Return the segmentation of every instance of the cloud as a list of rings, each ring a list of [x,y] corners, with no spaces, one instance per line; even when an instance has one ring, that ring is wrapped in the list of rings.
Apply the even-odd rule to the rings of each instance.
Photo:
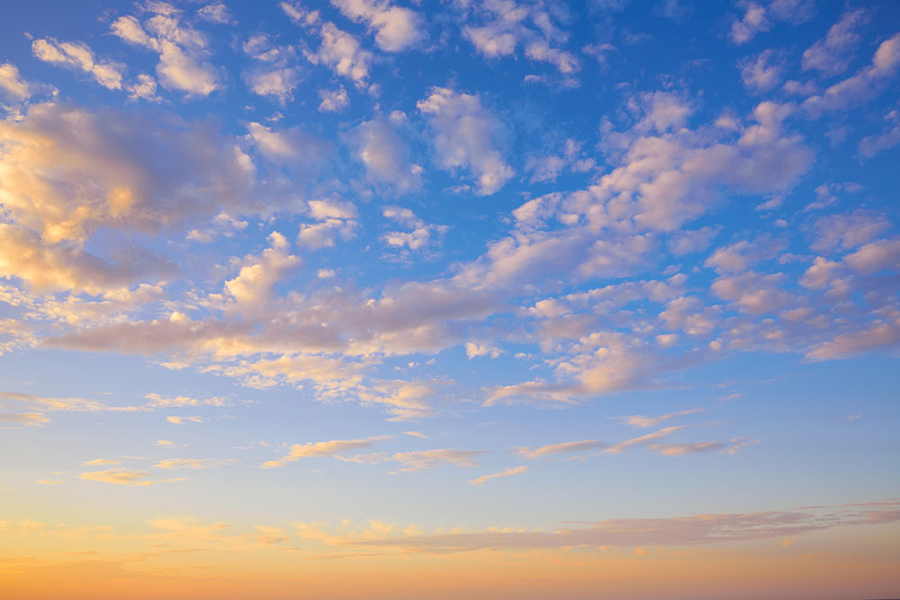
[[[409,49],[425,39],[424,20],[420,14],[412,10],[402,7],[392,6],[388,0],[332,0],[332,4],[336,6],[344,15],[358,22],[365,23],[370,29],[375,31],[375,40],[379,47],[388,52],[398,52]]]
[[[185,479],[152,480],[149,473],[145,471],[132,471],[124,469],[113,470],[86,472],[81,474],[78,478],[82,479],[101,482],[124,486],[143,487],[154,485],[158,483],[183,481]]]
[[[51,38],[49,39],[37,39],[32,42],[32,52],[35,57],[43,61],[52,63],[89,74],[94,78],[96,82],[110,90],[121,90],[126,69],[124,64],[103,60],[96,60],[95,55],[88,45],[82,42],[59,42]]]
[[[900,513],[894,504],[888,507],[847,509],[843,507],[827,511],[809,512],[789,511],[734,514],[709,514],[664,518],[612,519],[579,526],[562,528],[552,532],[488,530],[484,531],[414,535],[371,540],[345,540],[343,544],[355,546],[392,547],[435,553],[462,552],[486,549],[541,549],[592,546],[632,547],[649,546],[677,546],[739,542],[781,538],[848,526],[870,525],[900,521]]]
[[[152,3],[147,6],[153,15],[142,23],[135,16],[121,16],[113,22],[110,29],[113,34],[128,43],[148,49],[159,54],[159,62],[156,68],[158,79],[164,88],[183,91],[189,96],[206,96],[223,87],[218,69],[209,62],[208,40],[205,35],[182,22],[180,11],[162,3]]]
[[[870,158],[874,156],[878,153],[891,148],[900,144],[900,111],[892,110],[887,114],[886,119],[888,123],[882,133],[875,135],[867,136],[860,141],[858,146],[860,154],[865,157]]]
[[[519,4],[511,2],[484,2],[480,3],[458,3],[466,12],[467,22],[462,31],[464,37],[470,41],[478,52],[490,59],[515,55],[519,45],[523,48],[525,57],[532,61],[548,63],[554,66],[563,77],[565,85],[577,85],[574,75],[580,70],[580,62],[576,55],[562,48],[569,36],[558,24],[569,20],[568,11],[561,6],[554,6],[555,10],[548,10],[543,3]]]
[[[617,418],[630,425],[644,428],[649,427],[654,427],[665,421],[675,418],[692,414],[696,414],[707,410],[703,408],[696,408],[687,410],[675,412],[654,417],[646,417],[642,415],[636,415],[619,417]]]
[[[817,117],[828,111],[849,109],[861,105],[881,91],[900,68],[900,34],[896,34],[880,44],[872,59],[871,65],[862,68],[855,74],[827,88],[823,94],[811,96],[803,103],[803,107],[814,116]]]
[[[338,28],[332,22],[324,22],[319,29],[321,41],[318,51],[306,53],[307,59],[314,64],[323,64],[331,68],[336,74],[352,81],[359,87],[364,88],[368,86],[369,70],[374,58],[372,53],[363,49],[359,41],[352,35]]]
[[[252,58],[256,64],[243,73],[243,78],[252,91],[258,95],[272,97],[282,105],[293,99],[293,94],[300,81],[301,72],[296,63],[297,56],[295,48],[291,46],[279,46],[272,43],[268,35],[261,33],[250,36],[242,45],[244,52]]]
[[[825,38],[816,42],[804,51],[802,58],[802,69],[807,70],[814,69],[829,75],[836,75],[845,71],[849,66],[855,54],[855,50],[861,39],[858,29],[867,24],[870,19],[870,12],[865,9],[856,9],[844,13],[839,21],[830,28]]]
[[[367,449],[372,447],[374,443],[389,439],[393,436],[375,436],[364,439],[346,440],[335,440],[323,442],[314,442],[303,444],[293,444],[288,454],[279,459],[262,463],[261,468],[267,469],[283,467],[290,463],[304,458],[315,457],[337,457],[347,450]]]
[[[519,466],[512,468],[507,468],[497,473],[484,475],[469,481],[471,485],[479,486],[493,479],[523,474],[527,471],[527,466]]]
[[[730,38],[736,45],[742,45],[748,42],[761,32],[769,31],[777,22],[784,21],[796,24],[801,23],[811,18],[815,10],[815,3],[811,0],[771,0],[767,3],[755,2],[744,0],[738,4],[745,10],[743,16],[739,19],[734,19],[730,29]]]
[[[782,76],[783,69],[775,57],[775,53],[771,50],[766,50],[757,55],[756,59],[750,59],[744,62],[741,71],[743,81],[746,86],[756,92],[762,92],[769,91],[780,83]]]
[[[609,447],[608,443],[592,440],[583,440],[542,446],[537,448],[519,447],[513,449],[514,453],[532,459],[536,459],[557,454],[571,453],[603,449]]]
[[[225,290],[234,302],[234,309],[243,312],[263,309],[269,302],[274,285],[286,275],[301,265],[299,257],[289,254],[290,242],[278,232],[272,232],[268,238],[270,246],[258,256],[249,256],[244,259],[245,264],[241,268],[236,277],[225,282]]]
[[[6,96],[9,100],[16,102],[26,100],[32,95],[31,85],[23,79],[21,77],[17,67],[10,63],[0,63],[0,97]]]
[[[480,98],[476,95],[461,94],[446,88],[435,87],[431,89],[428,97],[419,101],[417,106],[421,112],[429,116],[429,122],[435,134],[434,143],[438,164],[444,169],[451,170],[467,168],[476,176],[479,195],[490,195],[502,188],[515,172],[506,162],[496,146],[496,139],[502,131],[502,125],[498,118],[482,106]]]
[[[466,467],[477,467],[476,457],[484,453],[484,451],[479,451],[448,449],[436,449],[434,450],[403,452],[394,454],[391,459],[400,463],[404,467],[398,469],[398,472],[407,472],[428,470],[447,465]]]
[[[321,101],[318,110],[321,112],[340,112],[349,105],[349,98],[346,91],[343,86],[333,90],[319,90],[319,94]]]
[[[223,25],[234,24],[235,22],[226,5],[221,3],[213,3],[202,7],[197,10],[198,17],[210,23]]]
[[[374,183],[387,183],[399,193],[403,193],[419,187],[421,183],[420,174],[423,168],[410,162],[408,157],[409,151],[408,147],[390,124],[381,118],[377,118],[362,123],[348,133],[347,138],[355,159],[364,165],[367,178]]]

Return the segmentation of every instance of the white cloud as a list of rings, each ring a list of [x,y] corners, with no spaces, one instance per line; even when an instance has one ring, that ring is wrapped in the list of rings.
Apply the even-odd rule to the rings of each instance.
[[[197,15],[202,19],[211,23],[227,25],[228,24],[234,24],[235,22],[226,5],[222,3],[214,3],[202,7],[197,11]]]
[[[421,168],[408,160],[409,151],[405,143],[390,124],[383,119],[377,118],[362,123],[348,133],[347,138],[356,159],[364,165],[368,179],[374,183],[388,183],[398,192],[402,193],[419,187]]]
[[[435,134],[434,143],[439,165],[445,169],[468,168],[477,178],[479,195],[490,195],[498,191],[516,173],[506,162],[496,146],[496,139],[503,127],[498,118],[482,106],[480,99],[477,95],[460,94],[448,88],[431,88],[429,97],[418,102],[417,106],[421,112],[430,116],[429,121]]]
[[[772,50],[766,50],[757,55],[756,59],[750,59],[744,62],[741,71],[742,78],[745,85],[749,88],[757,92],[766,92],[777,86],[781,81],[783,69]]]
[[[218,70],[209,61],[209,52],[207,39],[202,33],[182,23],[179,11],[161,3],[152,3],[148,6],[153,16],[141,23],[137,18],[130,16],[119,17],[111,26],[111,32],[126,42],[149,49],[159,54],[159,62],[156,69],[158,79],[164,88],[184,91],[190,96],[206,96],[222,87]]]
[[[423,17],[418,13],[407,8],[394,6],[387,0],[330,0],[346,16],[358,22],[366,23],[369,28],[375,31],[375,40],[379,47],[388,52],[399,52],[413,47],[426,37]]]
[[[21,76],[16,66],[10,63],[0,63],[0,92],[13,101],[20,101],[28,99],[32,95],[31,87]]]
[[[825,38],[820,40],[804,51],[802,59],[802,66],[804,70],[816,69],[828,75],[836,75],[845,71],[853,59],[855,49],[861,40],[858,30],[869,21],[870,13],[864,9],[856,9],[845,13],[838,22],[830,28]]]
[[[881,43],[873,56],[871,65],[862,68],[855,74],[827,88],[823,94],[812,96],[804,102],[803,107],[814,116],[818,116],[828,111],[849,109],[861,105],[881,91],[900,68],[900,33],[895,35]]]
[[[123,80],[126,68],[123,64],[105,60],[97,60],[93,52],[88,45],[82,42],[59,42],[53,39],[37,39],[32,42],[32,52],[34,56],[43,61],[52,63],[89,74],[102,86],[112,90],[120,90],[123,86]]]
[[[333,90],[320,90],[319,94],[321,101],[318,110],[321,112],[339,112],[349,106],[349,98],[346,91],[343,86]]]

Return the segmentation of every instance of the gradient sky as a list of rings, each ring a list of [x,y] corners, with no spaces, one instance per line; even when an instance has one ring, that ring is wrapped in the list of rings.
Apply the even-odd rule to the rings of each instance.
[[[5,2],[0,11],[0,594],[5,598],[866,598],[900,596],[900,296],[900,2],[725,1],[373,0],[218,2],[85,2]]]

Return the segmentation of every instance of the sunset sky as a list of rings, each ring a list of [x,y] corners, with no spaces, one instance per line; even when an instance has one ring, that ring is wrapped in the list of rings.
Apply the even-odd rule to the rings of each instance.
[[[31,0],[0,3],[0,598],[380,598],[839,599],[900,597],[900,2],[620,0],[406,0],[105,2]]]

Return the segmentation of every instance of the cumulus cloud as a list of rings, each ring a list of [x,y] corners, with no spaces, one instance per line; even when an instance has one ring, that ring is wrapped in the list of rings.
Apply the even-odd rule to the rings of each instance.
[[[783,68],[778,62],[774,52],[770,50],[765,50],[755,57],[744,62],[741,71],[742,78],[745,85],[749,88],[757,92],[762,92],[769,91],[780,83],[782,76]]]
[[[734,19],[729,32],[730,38],[735,44],[742,45],[748,42],[761,32],[769,31],[778,22],[802,23],[810,18],[816,9],[813,0],[771,0],[767,2],[757,2],[744,0],[738,4],[743,8],[743,16]]]
[[[51,38],[49,39],[37,39],[32,42],[32,52],[36,58],[48,62],[86,73],[92,77],[102,86],[112,90],[120,90],[123,86],[123,80],[126,69],[125,65],[107,60],[98,60],[88,45],[82,42],[60,42]]]
[[[336,6],[344,15],[358,22],[365,23],[375,34],[375,40],[379,47],[388,52],[399,52],[410,48],[425,39],[424,18],[418,13],[408,8],[393,6],[389,0],[332,0],[332,4]]]
[[[5,97],[12,101],[17,102],[28,99],[32,94],[31,85],[22,78],[17,67],[11,63],[0,63],[0,97]]]
[[[578,57],[563,47],[569,36],[560,26],[560,21],[568,21],[568,15],[562,7],[550,11],[543,3],[536,3],[492,2],[458,4],[467,12],[467,23],[463,28],[463,36],[469,40],[480,54],[493,59],[516,54],[517,48],[521,46],[525,57],[534,62],[543,62],[553,65],[563,77],[564,83],[571,85],[578,84],[575,76],[581,67]]]
[[[283,105],[293,99],[293,94],[300,81],[301,72],[296,63],[296,52],[294,47],[274,44],[268,35],[261,33],[250,36],[242,45],[244,52],[254,60],[256,64],[243,73],[243,77],[250,89],[256,94],[273,98]]]
[[[666,414],[654,417],[648,417],[641,415],[635,415],[619,417],[620,420],[630,425],[644,428],[649,427],[654,427],[665,421],[687,415],[703,412],[706,409],[700,408],[695,408]]]
[[[124,41],[158,53],[159,59],[156,70],[159,81],[167,89],[173,89],[185,92],[189,96],[207,96],[222,87],[220,74],[209,60],[209,42],[205,35],[183,22],[180,11],[161,1],[147,5],[152,16],[142,22],[134,16],[121,16],[111,24],[111,32]]]
[[[429,121],[435,135],[434,142],[438,163],[443,169],[454,170],[460,168],[467,168],[476,176],[479,195],[490,195],[498,191],[516,173],[505,161],[496,144],[496,139],[502,130],[502,125],[498,118],[485,108],[477,95],[460,94],[448,88],[431,88],[428,98],[418,101],[417,106],[421,112],[429,116]]]
[[[339,112],[349,106],[349,98],[346,91],[342,85],[338,88],[333,90],[320,90],[319,94],[321,101],[318,110],[321,112]]]
[[[408,160],[409,151],[406,144],[391,125],[383,119],[377,118],[362,123],[348,133],[347,138],[356,159],[364,165],[367,178],[374,183],[385,183],[391,185],[399,194],[419,187],[421,180],[420,176],[422,169],[419,165],[413,164]]]
[[[591,546],[635,547],[644,546],[674,546],[723,543],[782,538],[831,529],[835,527],[858,526],[895,522],[900,518],[896,502],[888,502],[881,506],[828,507],[823,511],[798,511],[731,514],[708,514],[662,518],[613,519],[551,531],[509,531],[493,530],[409,535],[384,539],[354,541],[349,539],[345,543],[355,546],[406,548],[420,552],[463,552],[484,549],[540,549]]]
[[[829,87],[820,95],[811,96],[803,103],[803,107],[815,117],[829,111],[849,109],[863,104],[880,92],[895,75],[900,67],[900,33],[895,35],[881,43],[873,56],[871,64],[861,69],[855,74]]]
[[[135,471],[124,469],[115,470],[95,471],[82,473],[79,477],[81,479],[106,483],[123,486],[142,487],[150,486],[159,483],[184,481],[184,478],[179,478],[163,480],[158,480],[150,479],[151,475],[146,471]]]
[[[836,75],[845,72],[853,58],[856,47],[862,39],[858,31],[870,20],[870,12],[865,9],[856,9],[844,13],[839,21],[829,29],[824,39],[818,41],[804,51],[802,59],[802,69],[807,70],[814,69],[829,75]]]
[[[398,469],[399,472],[408,472],[434,469],[442,466],[451,465],[465,467],[474,467],[478,466],[476,459],[479,455],[484,454],[484,451],[461,450],[455,449],[436,449],[434,450],[403,452],[394,454],[392,460],[400,462],[403,467]]]

